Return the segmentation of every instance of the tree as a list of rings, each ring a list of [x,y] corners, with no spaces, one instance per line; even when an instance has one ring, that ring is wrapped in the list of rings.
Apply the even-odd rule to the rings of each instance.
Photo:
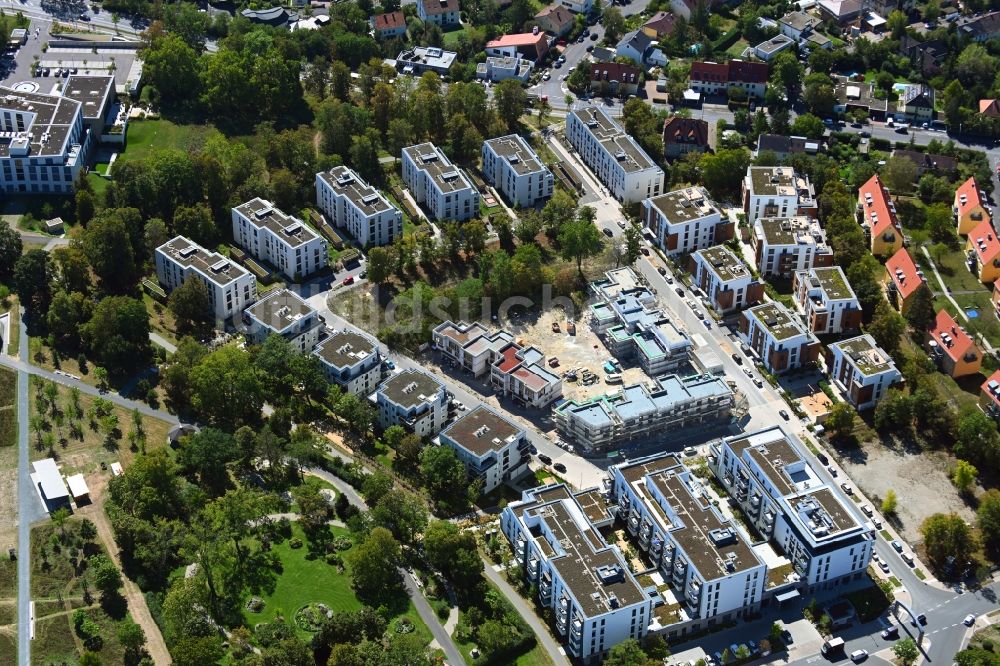
[[[24,307],[34,308],[40,313],[47,313],[51,296],[51,288],[50,284],[51,272],[48,253],[41,249],[32,249],[18,258],[14,264],[13,275],[13,286],[19,300]]]
[[[824,424],[834,438],[840,439],[848,437],[853,431],[856,418],[856,412],[847,402],[837,402],[831,407],[830,412]]]
[[[913,400],[906,393],[899,389],[890,389],[876,404],[874,416],[874,424],[877,429],[885,431],[892,429],[897,429],[905,432],[911,428],[914,415],[914,407]]]
[[[392,489],[380,498],[377,504],[371,509],[371,517],[373,524],[388,529],[399,543],[404,546],[412,546],[416,544],[418,537],[426,528],[428,517],[426,508],[418,498],[407,492],[397,489]]]
[[[771,65],[771,80],[778,83],[787,91],[792,91],[798,86],[802,78],[803,71],[803,67],[792,51],[785,51],[777,55]]]
[[[193,277],[186,280],[170,294],[168,301],[168,309],[173,313],[177,320],[179,329],[183,331],[193,328],[196,322],[204,320],[210,311],[209,291],[203,281]]]
[[[915,163],[908,158],[898,155],[893,155],[887,161],[886,165],[882,170],[881,176],[889,189],[897,194],[912,192],[917,176],[917,168]]]
[[[562,189],[557,189],[546,203],[541,212],[540,216],[543,229],[550,238],[557,238],[564,223],[570,222],[574,218],[576,207],[576,201]],[[532,234],[529,241],[533,239],[536,234]]]
[[[483,564],[478,552],[475,539],[471,533],[462,530],[449,521],[434,520],[430,523],[424,533],[424,547],[429,563],[441,572],[460,590],[472,590],[482,571]]]
[[[78,661],[78,666],[103,666],[100,656],[96,653],[88,650],[85,650],[81,655]]]
[[[825,130],[825,125],[819,117],[810,113],[806,113],[796,117],[792,124],[791,131],[796,135],[804,136],[811,139],[820,139],[824,136]]]
[[[995,463],[998,453],[998,435],[996,425],[992,419],[979,409],[971,407],[963,410],[960,414],[958,422],[954,452],[959,457],[981,465],[991,465]]]
[[[645,666],[647,662],[647,658],[638,641],[634,639],[629,639],[612,647],[608,654],[607,659],[603,662],[605,666]]]
[[[914,293],[912,299],[911,303],[904,316],[907,321],[914,330],[921,334],[926,331],[934,320],[936,315],[934,307],[933,297],[932,293],[926,284],[921,284]]]
[[[368,280],[379,286],[383,286],[388,281],[392,274],[393,260],[391,256],[391,249],[384,247],[377,247],[371,249],[368,254],[367,263]]]
[[[605,39],[607,43],[614,44],[618,42],[624,34],[626,29],[626,22],[621,12],[617,7],[611,6],[604,10],[602,19],[602,23],[605,29]]]
[[[519,124],[521,116],[524,112],[527,102],[527,94],[519,81],[512,79],[507,79],[494,86],[494,102],[500,119],[510,131],[515,131]]]
[[[877,305],[872,321],[868,326],[868,331],[873,337],[878,345],[890,355],[897,353],[900,342],[900,338],[906,327],[906,321],[892,307],[888,302],[884,300]]]
[[[911,666],[918,659],[920,653],[915,641],[912,638],[908,637],[893,644],[892,651],[898,660],[901,666]],[[896,14],[901,13],[897,11]]]
[[[718,150],[715,154],[706,153],[702,155],[699,163],[704,184],[717,198],[727,200],[735,200],[739,193],[742,181],[751,160],[750,152],[742,148]]]
[[[1000,544],[1000,490],[990,489],[979,498],[979,506],[977,510],[977,520],[982,536],[985,545],[995,552]]]
[[[169,106],[182,104],[197,97],[200,87],[198,54],[178,36],[166,33],[143,50],[144,73],[150,85],[154,87],[162,104]]]
[[[121,374],[141,368],[149,357],[150,351],[149,331],[150,333],[149,313],[142,301],[123,296],[113,296],[102,299],[96,306],[89,322],[81,327],[81,334],[90,355],[113,374]]]
[[[398,590],[399,578],[398,567],[401,561],[401,552],[399,544],[387,529],[376,526],[347,556],[350,567],[353,588],[361,599],[383,604]]]
[[[0,221],[0,283],[6,283],[13,277],[15,264],[22,254],[23,246],[20,235],[5,221]]]
[[[215,664],[223,658],[224,654],[221,643],[221,638],[215,634],[211,636],[191,637],[183,637],[171,646],[170,652],[173,662],[173,666],[204,666],[208,664]]]
[[[578,218],[563,225],[560,231],[558,239],[562,256],[567,260],[576,260],[579,274],[582,274],[582,261],[601,252],[603,248],[603,241],[600,233],[592,220],[588,220],[584,218]]]
[[[104,599],[114,598],[120,594],[119,592],[123,585],[123,580],[120,571],[113,561],[104,554],[95,556],[90,559],[90,569],[95,586],[101,593]]]
[[[117,635],[118,640],[124,649],[128,657],[127,661],[137,661],[146,642],[145,634],[141,626],[130,619],[127,619],[119,624]]]
[[[430,446],[424,449],[421,458],[420,471],[432,499],[439,504],[458,508],[453,505],[463,506],[466,498],[455,492],[457,488],[464,488],[467,484],[467,473],[464,465],[457,457],[450,447]]]
[[[103,287],[114,293],[123,293],[135,283],[136,267],[131,239],[122,216],[115,211],[106,211],[93,219],[85,230],[83,238],[83,249],[92,268],[99,278]]]
[[[952,482],[961,493],[968,493],[973,487],[978,476],[978,469],[970,463],[964,460],[958,460],[956,465],[951,475]]]
[[[641,253],[642,243],[642,233],[637,225],[629,224],[626,228],[624,234],[625,244],[625,254],[624,259],[627,264],[632,264],[637,260]]]
[[[234,430],[240,425],[259,421],[263,400],[263,389],[256,371],[251,364],[247,353],[233,346],[226,346],[212,352],[200,361],[190,374],[192,404],[207,421],[229,430]]]
[[[889,516],[895,515],[897,506],[897,497],[895,491],[890,488],[887,492],[885,497],[882,502],[881,508],[881,512],[886,515]]]
[[[820,81],[818,82],[814,81],[806,84],[802,97],[804,102],[808,107],[811,113],[821,117],[826,117],[830,115],[836,102],[836,96],[832,85],[827,82]]]
[[[219,495],[224,491],[229,482],[226,465],[238,459],[238,448],[235,438],[228,433],[212,428],[206,428],[186,438],[176,458],[182,468],[197,476],[200,486],[213,495]]]
[[[952,557],[961,567],[967,561],[977,548],[976,540],[971,528],[961,517],[954,513],[948,514],[937,513],[928,517],[921,526],[920,531],[924,541],[925,550],[930,560],[940,566],[944,564]]]
[[[92,301],[83,294],[79,292],[68,293],[60,290],[53,298],[46,315],[46,321],[49,332],[53,337],[56,345],[62,348],[76,349],[79,342],[79,328],[91,318]]]

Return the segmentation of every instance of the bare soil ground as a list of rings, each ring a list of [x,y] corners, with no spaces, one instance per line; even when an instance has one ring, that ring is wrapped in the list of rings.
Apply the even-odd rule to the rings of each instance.
[[[7,547],[17,546],[17,508],[16,504],[17,492],[17,446],[0,447],[0,552],[5,554]]]
[[[838,453],[839,462],[861,490],[873,501],[880,501],[890,489],[894,490],[898,499],[897,512],[900,522],[897,526],[903,537],[912,544],[921,542],[919,528],[924,519],[937,512],[954,512],[973,523],[976,515],[959,496],[949,477],[949,473],[956,461],[948,453],[937,451],[910,451],[889,440],[885,440],[895,448],[889,447],[878,441],[869,441],[862,444],[860,449]]]
[[[518,338],[522,338],[525,343],[538,347],[548,358],[555,357],[560,361],[558,367],[549,369],[560,374],[576,369],[578,376],[587,368],[601,379],[588,387],[579,380],[571,383],[563,380],[563,393],[566,398],[582,400],[614,391],[623,384],[611,385],[604,382],[605,373],[603,369],[604,362],[613,358],[603,342],[590,327],[586,315],[576,317],[576,335],[569,335],[567,331],[567,316],[562,308],[553,308],[543,312],[509,317],[509,330]],[[624,385],[645,381],[649,379],[639,366],[625,364],[621,373]],[[552,322],[559,323],[560,333],[552,330]]]

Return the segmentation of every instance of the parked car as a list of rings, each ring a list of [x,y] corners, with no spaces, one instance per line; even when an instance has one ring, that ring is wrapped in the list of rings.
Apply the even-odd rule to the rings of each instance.
[[[666,276],[667,272],[665,267],[660,266],[656,268],[658,272],[659,273],[664,276]]]
[[[863,649],[859,649],[851,653],[850,658],[854,663],[859,663],[867,659],[869,655],[868,651]]]
[[[568,470],[567,469],[564,464],[560,462],[561,463],[555,463],[553,466],[554,469],[559,472],[564,473]]]
[[[734,352],[731,356],[734,362],[740,365],[742,365],[743,361],[742,357],[738,354]]]
[[[552,461],[551,457],[545,454],[538,454],[538,458],[542,463],[546,464],[550,464],[553,462]]]
[[[351,285],[355,282],[355,278],[352,276],[347,276],[342,282],[343,285],[348,286],[346,285]]]
[[[852,486],[845,482],[845,483],[840,484],[841,489],[843,490],[845,494],[849,495],[853,495],[853,490]]]
[[[829,460],[828,458],[825,454],[821,453],[817,453],[817,458],[820,463],[825,466],[829,465]]]
[[[881,637],[888,640],[895,639],[899,637],[899,629],[897,625],[892,625],[881,631]]]
[[[888,563],[883,560],[878,563],[879,568],[883,571],[883,573],[889,574],[890,572],[890,568],[888,564]]]
[[[613,232],[611,229],[607,228],[602,228],[602,231],[606,236],[611,237],[613,236]]]
[[[384,361],[384,363],[385,367],[390,370],[394,370],[395,368],[395,363],[390,359],[388,359]]]
[[[964,618],[963,623],[967,626],[971,626],[975,623],[976,619],[976,615],[973,614],[969,614]]]
[[[679,295],[678,296],[684,297],[685,293],[683,288],[679,286],[675,288],[675,292]]]
[[[901,542],[897,540],[893,540],[892,542],[891,540],[891,545],[897,552],[902,553],[903,549]]]
[[[836,468],[834,466],[830,465],[827,468],[827,470],[831,476],[835,478],[838,476],[838,472]]]
[[[786,410],[783,409],[779,411],[779,415],[786,421],[790,420],[790,416]]]

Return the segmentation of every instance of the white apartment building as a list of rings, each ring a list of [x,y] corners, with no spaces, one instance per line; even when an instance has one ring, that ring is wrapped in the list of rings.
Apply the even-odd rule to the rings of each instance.
[[[652,233],[659,247],[670,257],[721,243],[733,237],[735,227],[728,217],[723,218],[719,209],[702,187],[690,187],[643,200],[642,221]]]
[[[434,348],[456,365],[476,377],[485,374],[504,348],[514,341],[514,336],[503,330],[492,332],[478,322],[469,323],[465,322],[455,323],[449,320],[441,323],[432,332],[432,340]]]
[[[369,398],[378,408],[378,423],[383,430],[393,425],[399,425],[421,437],[433,437],[443,428],[447,419],[448,403],[447,395],[444,385],[431,376],[423,372],[410,369],[392,375],[381,384]]]
[[[243,316],[247,337],[255,344],[262,344],[270,334],[279,335],[288,341],[293,348],[302,353],[312,350],[319,340],[319,332],[322,326],[317,312],[296,294],[286,289],[282,289],[266,295],[245,310]]]
[[[294,281],[303,279],[326,266],[328,261],[327,242],[302,221],[279,210],[271,203],[258,197],[232,209],[233,236],[236,243],[258,260],[268,262]]]
[[[629,203],[634,203],[650,197],[658,196],[663,189],[664,173],[625,130],[601,109],[596,106],[573,110],[567,117],[565,136],[585,163],[618,201]]]
[[[417,13],[421,21],[425,23],[432,23],[444,27],[455,25],[459,25],[461,19],[459,1],[457,0],[419,0],[415,3],[417,6]]]
[[[699,375],[682,378],[670,374],[655,381],[653,387],[642,384],[627,386],[616,392],[583,400],[566,400],[554,410],[556,427],[562,437],[591,452],[614,450],[631,441],[640,441],[697,426],[705,427],[728,420],[735,404],[735,394],[722,377]]]
[[[511,205],[523,208],[532,207],[552,195],[554,178],[550,170],[543,164],[538,156],[522,137],[514,134],[484,141],[482,149],[482,172],[486,181],[498,189]]]
[[[0,87],[0,193],[19,194],[72,193],[90,148],[100,137],[92,137],[84,124],[81,102],[63,96],[15,91],[10,88]]]
[[[815,215],[817,205],[814,190],[807,177],[798,175],[791,167],[756,167],[750,166],[742,184],[743,207],[749,224],[754,224],[757,219],[764,217],[786,218],[810,214]]]
[[[776,276],[791,277],[798,271],[807,270],[814,267],[831,266],[833,262],[833,250],[827,242],[825,232],[814,218],[801,216],[790,218],[778,218],[772,217],[758,218],[753,224],[753,232],[750,240],[755,253],[756,268],[762,276]]]
[[[530,442],[524,429],[487,407],[480,405],[441,431],[435,440],[435,444],[450,446],[466,467],[471,481],[483,480],[482,493],[490,493],[502,484],[515,479],[528,472]]]
[[[441,221],[448,220],[464,221],[479,216],[480,197],[477,190],[462,170],[452,165],[442,150],[430,143],[425,143],[403,148],[402,161],[402,177],[417,202],[425,205],[433,219]]]
[[[630,639],[641,640],[646,634],[651,620],[652,602],[637,582],[616,546],[607,544],[598,530],[611,525],[613,520],[600,491],[595,488],[573,493],[561,484],[523,491],[522,500],[507,505],[501,515],[501,530],[513,548],[516,562],[529,582],[537,586],[540,603],[554,612],[557,637],[565,642],[567,655],[589,665],[604,659],[611,647]]]
[[[318,357],[326,375],[327,380],[338,385],[345,391],[354,395],[368,396],[377,388],[382,379],[383,359],[376,342],[370,338],[357,332],[345,329],[333,333],[318,345],[312,352]]]
[[[790,560],[802,591],[826,590],[864,578],[873,552],[875,528],[862,518],[854,502],[845,499],[836,487],[826,484],[807,461],[798,443],[776,426],[765,430],[728,437],[710,447],[709,466],[740,507],[746,519]]]
[[[518,56],[487,57],[485,62],[477,63],[477,78],[495,83],[508,79],[515,78],[523,83],[527,83],[533,68],[531,61],[518,55]]]
[[[799,318],[778,302],[767,302],[745,310],[740,313],[738,324],[739,335],[750,347],[767,370],[777,374],[815,362],[819,357],[820,344],[815,335],[807,329]]]
[[[367,183],[353,170],[343,166],[337,166],[328,171],[315,174],[317,205],[331,223],[340,228],[346,229],[360,247],[366,247],[388,245],[402,235],[402,212],[386,199],[384,195]]]
[[[830,334],[854,331],[860,328],[862,316],[861,306],[842,269],[838,265],[796,272],[793,281],[793,291],[796,308],[803,316],[811,332],[818,334]]]
[[[891,386],[900,381],[902,376],[891,357],[877,345],[871,335],[865,334],[860,336],[830,344],[826,356],[827,374],[857,410],[873,408]]]
[[[576,13],[583,14],[588,14],[591,10],[595,0],[559,0],[559,4]]]
[[[509,397],[521,405],[538,409],[545,407],[562,396],[562,377],[551,372],[545,367],[546,359],[544,354],[538,349],[532,346],[526,347],[516,342],[510,342],[499,350],[491,366],[491,385],[502,395]]]
[[[705,249],[700,249],[691,254],[689,262],[689,270],[692,275],[694,284],[704,292],[716,310],[723,314],[739,310],[757,303],[763,299],[764,285],[755,278],[747,266],[727,247],[722,244]]]
[[[764,594],[767,568],[742,531],[713,505],[702,480],[697,477],[674,454],[662,453],[611,467],[608,472],[613,509],[641,551],[645,553],[681,605],[680,622],[687,624],[693,632],[717,622],[726,622],[758,612]]]
[[[224,321],[243,311],[245,307],[257,298],[256,279],[251,273],[222,255],[209,251],[183,236],[177,236],[156,249],[155,262],[158,281],[168,294],[190,277],[201,280],[207,287],[211,312],[217,321]]]

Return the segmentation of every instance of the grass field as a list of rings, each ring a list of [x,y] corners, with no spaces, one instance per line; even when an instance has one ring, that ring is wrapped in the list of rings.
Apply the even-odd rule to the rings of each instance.
[[[64,474],[82,473],[87,474],[98,472],[100,463],[105,461],[108,465],[119,460],[126,468],[135,455],[128,443],[127,434],[132,428],[132,411],[113,405],[113,413],[118,419],[118,437],[109,440],[99,430],[96,423],[90,423],[89,415],[97,397],[81,392],[79,399],[83,417],[79,420],[83,433],[83,439],[71,436],[68,415],[71,390],[58,384],[58,409],[64,413],[62,428],[52,424],[51,412],[47,410],[48,427],[56,432],[55,454]],[[155,418],[143,416],[142,421],[147,451],[164,446],[170,424]],[[44,446],[39,445],[39,435],[31,433],[31,459],[36,460],[49,457],[49,453]],[[38,407],[35,397],[45,381],[33,377],[31,385],[30,414],[36,414]]]
[[[273,547],[273,552],[281,559],[282,571],[273,593],[262,597],[265,605],[261,613],[243,612],[248,626],[252,627],[259,623],[272,621],[280,614],[290,622],[294,622],[295,611],[312,601],[324,603],[333,611],[351,611],[359,609],[363,606],[353,593],[349,568],[345,566],[345,573],[339,573],[336,567],[326,563],[323,558],[308,559],[309,550],[306,546],[296,549],[291,548],[291,538]],[[432,637],[429,630],[420,618],[411,602],[405,598],[406,606],[390,620],[390,626],[405,617],[410,620],[425,643],[429,643]],[[293,522],[293,536],[305,541],[304,532]],[[349,531],[341,528],[331,527],[335,536],[349,536]],[[299,634],[307,640],[311,637],[310,633],[298,629]],[[339,553],[345,558],[350,550]]]
[[[853,604],[857,612],[860,622],[867,622],[879,616],[889,606],[889,600],[881,588],[873,586],[845,594],[844,596]]]
[[[17,374],[7,369],[0,369],[0,447],[13,446],[16,441],[17,428],[15,398]]]
[[[186,151],[200,149],[214,128],[209,125],[179,125],[167,120],[160,119],[156,120],[134,120],[129,123],[126,150],[118,159],[143,159],[155,150],[171,148]]]
[[[3,559],[0,559],[0,663],[7,664],[16,663],[16,617],[17,613],[16,608],[17,595],[16,582],[16,562],[8,559],[4,553]]]
[[[443,33],[443,43],[445,48],[448,49],[456,47],[460,36],[466,34],[466,28],[462,28],[460,29]]]
[[[1000,346],[1000,320],[995,316],[990,293],[984,291],[976,294],[955,294],[953,298],[965,312],[975,310],[979,316],[970,318],[967,322],[958,317],[954,307],[948,299],[943,297],[937,297],[934,302],[936,308],[946,308],[969,332],[981,334],[994,346]]]

